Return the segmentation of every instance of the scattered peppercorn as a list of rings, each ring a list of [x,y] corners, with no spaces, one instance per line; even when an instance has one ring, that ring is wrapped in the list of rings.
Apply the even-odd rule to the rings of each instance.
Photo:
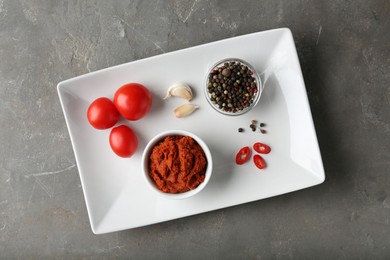
[[[266,130],[262,129],[261,128],[261,133],[264,134],[266,134]]]
[[[250,127],[254,133],[256,130],[256,125],[251,124]]]
[[[244,129],[242,128],[238,128],[238,132],[244,132]]]
[[[257,125],[257,120],[251,120],[250,128],[251,128],[253,132],[255,132],[257,128],[256,123]]]
[[[265,127],[265,123],[260,123],[260,127]]]
[[[239,61],[229,61],[224,63],[220,66],[213,69],[208,76],[207,88],[210,100],[215,107],[225,112],[232,113],[236,113],[246,109],[251,106],[258,92],[258,87],[256,79],[253,75],[253,71],[244,64]]]

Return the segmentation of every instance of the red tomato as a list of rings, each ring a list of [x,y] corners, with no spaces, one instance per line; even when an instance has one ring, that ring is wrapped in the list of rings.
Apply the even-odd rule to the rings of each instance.
[[[256,154],[256,156],[255,154],[253,158],[254,164],[255,164],[257,168],[262,169],[264,169],[266,165],[264,160],[260,155]]]
[[[146,115],[149,111],[151,107],[152,103],[152,98],[151,94],[148,89],[144,86],[140,84],[136,83],[129,83],[119,88],[116,92],[114,96],[114,103],[117,109],[122,116],[128,120],[136,120],[140,119]]]
[[[268,145],[258,142],[253,145],[253,149],[257,152],[263,154],[268,154],[271,150],[271,149]]]
[[[245,163],[245,162],[249,160],[251,153],[250,149],[247,145],[246,147],[241,148],[237,154],[236,155],[236,164],[241,165]]]
[[[132,129],[124,125],[122,125],[112,129],[109,138],[110,145],[112,149],[118,156],[123,157],[130,157],[134,154],[137,149],[138,145],[138,141],[136,136]]]
[[[87,117],[89,122],[94,128],[99,129],[107,129],[115,125],[119,118],[119,114],[113,102],[109,99],[105,97],[101,97],[93,101],[89,107],[87,113]]]

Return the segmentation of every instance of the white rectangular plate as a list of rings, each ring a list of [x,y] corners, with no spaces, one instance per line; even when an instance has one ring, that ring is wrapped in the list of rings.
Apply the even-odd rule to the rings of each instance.
[[[303,79],[292,35],[290,29],[276,29],[228,39],[165,54],[109,68],[58,83],[58,92],[70,135],[78,167],[92,229],[94,233],[99,234],[138,227],[266,198],[320,184],[325,178],[323,166]],[[213,174],[206,188],[196,196],[183,200],[171,200],[160,197],[147,186],[141,172],[141,155],[148,141],[157,134],[168,129],[181,129],[195,133],[207,143],[212,153],[214,166]],[[150,113],[142,119],[132,122],[124,120],[120,122],[133,128],[139,138],[139,148],[133,157],[126,159],[120,158],[112,152],[108,141],[110,130],[97,130],[91,127],[86,118],[86,112],[89,105],[94,99],[104,96],[111,98],[119,87],[128,82],[138,82],[148,87],[153,94],[153,103]],[[219,60],[232,57],[242,59],[250,63],[266,82],[259,104],[251,111],[241,116],[233,117],[221,115],[209,106],[203,92],[208,68]],[[178,98],[162,99],[170,85],[177,82],[184,82],[190,85],[196,94],[191,102],[201,107],[194,114],[182,119],[175,118],[172,111],[176,107],[188,101]],[[263,156],[267,164],[267,169],[259,171],[252,162],[239,166],[234,163],[237,151],[244,146],[250,146],[259,141],[269,144],[272,149],[271,153]],[[267,134],[255,133],[250,130],[249,125],[252,119],[266,123]],[[240,127],[247,129],[242,134],[236,130]]]

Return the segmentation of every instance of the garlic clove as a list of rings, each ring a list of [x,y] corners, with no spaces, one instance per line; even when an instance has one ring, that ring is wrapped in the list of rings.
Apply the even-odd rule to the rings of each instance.
[[[192,91],[190,89],[184,88],[174,88],[172,92],[172,96],[181,97],[189,101],[192,99]]]
[[[167,95],[163,98],[166,99],[172,96],[179,97],[181,97],[189,101],[192,99],[192,91],[188,84],[181,83],[176,83],[178,84],[174,84],[168,88],[167,93]]]
[[[185,104],[181,106],[176,108],[174,111],[174,115],[178,118],[181,118],[189,115],[195,111],[199,106],[191,104]]]

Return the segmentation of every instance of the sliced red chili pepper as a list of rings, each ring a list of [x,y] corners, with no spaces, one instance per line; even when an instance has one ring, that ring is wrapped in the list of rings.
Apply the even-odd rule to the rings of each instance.
[[[264,160],[260,155],[256,154],[256,156],[255,154],[253,158],[254,164],[255,164],[257,168],[262,169],[264,169],[266,165]]]
[[[251,152],[249,147],[247,146],[242,148],[241,148],[237,154],[236,155],[236,164],[241,165],[248,161],[251,155]]]
[[[253,145],[253,149],[257,152],[263,154],[268,154],[271,150],[271,149],[268,145],[258,142]]]

